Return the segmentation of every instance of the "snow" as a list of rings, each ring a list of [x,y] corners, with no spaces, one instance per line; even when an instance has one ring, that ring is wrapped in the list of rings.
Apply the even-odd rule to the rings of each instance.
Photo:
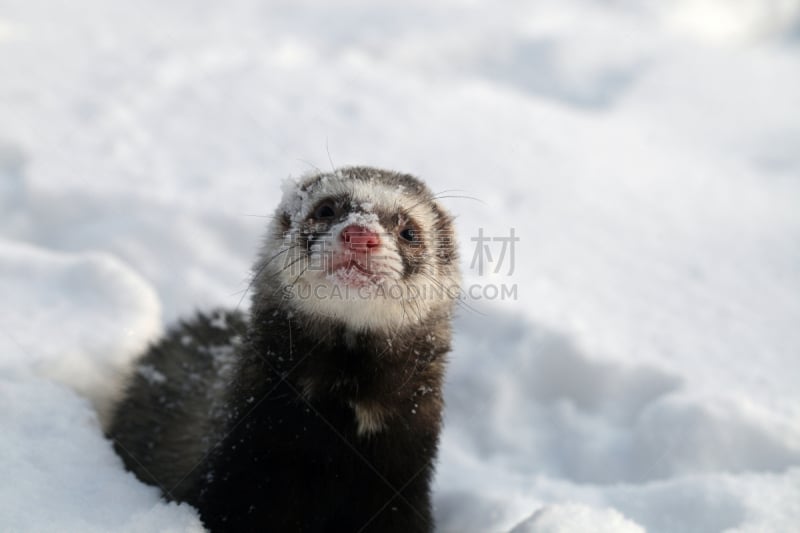
[[[630,522],[617,512],[611,509],[600,510],[580,505],[566,504],[547,506],[537,511],[527,520],[512,529],[511,533],[563,533],[592,531],[598,533],[644,533],[644,529]]]
[[[800,2],[793,0],[676,0],[657,2],[581,0],[402,2],[136,2],[9,0],[0,14],[0,416],[0,531],[200,531],[194,510],[160,501],[156,492],[126,473],[98,424],[134,356],[168,324],[196,308],[238,305],[259,245],[287,178],[344,165],[375,165],[420,175],[456,215],[468,300],[460,307],[446,392],[447,410],[434,498],[441,532],[540,531],[756,532],[796,530],[800,519],[800,247],[800,48]],[[496,265],[504,241],[473,241],[478,235],[507,240],[513,227],[515,261]],[[483,243],[494,259],[480,274],[473,259]]]
[[[102,415],[124,377],[132,355],[144,348],[148,339],[160,331],[160,310],[156,293],[148,283],[112,256],[96,252],[58,253],[0,239],[0,294],[4,295],[0,321],[0,427],[4,428],[0,445],[0,472],[4,472],[0,492],[0,529],[7,531],[35,531],[138,532],[161,531],[186,532],[203,530],[195,511],[186,505],[167,504],[160,500],[158,490],[144,485],[126,471],[102,433],[97,411]],[[96,409],[85,399],[92,398]]]
[[[29,371],[67,385],[91,399],[101,413],[118,389],[127,372],[132,355],[146,347],[148,340],[159,334],[161,330],[159,297],[149,283],[113,256],[97,251],[59,253],[22,243],[0,239],[0,289],[4,302],[0,312],[0,340],[3,356],[0,360],[0,372],[12,374]]]
[[[0,442],[0,470],[4,475],[4,482],[0,486],[0,514],[4,531],[80,531],[101,533],[108,531],[133,532],[203,532],[195,511],[187,505],[167,504],[160,501],[157,489],[143,485],[123,469],[122,463],[102,435],[94,412],[88,404],[64,386],[32,377],[16,379],[1,375],[0,380],[0,399],[4,407],[0,415],[4,438]]]

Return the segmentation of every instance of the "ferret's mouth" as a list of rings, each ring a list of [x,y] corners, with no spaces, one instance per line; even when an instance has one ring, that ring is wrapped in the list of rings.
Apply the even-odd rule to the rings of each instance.
[[[337,282],[346,285],[355,287],[362,286],[373,285],[380,282],[380,276],[365,263],[349,256],[333,261],[328,273],[328,276]]]
[[[345,272],[353,274],[359,274],[370,277],[376,275],[373,271],[365,265],[355,259],[349,258],[340,262],[332,264],[331,273],[341,272]]]

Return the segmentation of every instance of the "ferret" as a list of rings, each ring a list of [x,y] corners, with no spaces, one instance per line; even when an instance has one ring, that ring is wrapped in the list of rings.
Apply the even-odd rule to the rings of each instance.
[[[307,176],[285,186],[282,200],[268,226],[265,239],[253,269],[250,313],[220,309],[200,314],[173,327],[139,359],[122,399],[114,408],[108,434],[127,468],[143,481],[160,487],[166,499],[192,504],[210,531],[331,532],[429,532],[434,528],[430,493],[442,421],[444,372],[451,345],[451,322],[458,298],[460,278],[453,220],[424,183],[410,175],[367,167],[350,167]]]

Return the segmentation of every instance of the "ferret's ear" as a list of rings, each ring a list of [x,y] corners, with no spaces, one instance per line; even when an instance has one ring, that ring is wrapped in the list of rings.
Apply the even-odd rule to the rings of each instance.
[[[433,229],[433,247],[436,255],[443,264],[450,264],[457,261],[457,252],[455,244],[455,235],[453,229],[453,217],[443,210],[435,202],[431,202],[431,208],[434,213],[435,219]]]

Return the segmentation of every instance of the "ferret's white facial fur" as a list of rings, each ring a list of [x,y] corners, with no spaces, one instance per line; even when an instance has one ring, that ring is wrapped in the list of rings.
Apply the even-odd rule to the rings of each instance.
[[[328,317],[340,321],[354,329],[393,329],[423,321],[436,306],[448,305],[458,293],[458,274],[455,265],[439,266],[435,248],[441,236],[436,234],[437,214],[426,189],[424,194],[377,175],[374,180],[348,177],[346,168],[333,174],[309,177],[284,188],[284,198],[256,269],[263,283],[281,294],[287,309],[300,311],[310,316]],[[366,271],[355,268],[332,269],[331,263],[351,252],[341,238],[342,230],[353,225],[375,233],[381,239],[378,247],[358,256],[359,265],[369,262]],[[402,254],[408,254],[407,243],[400,243],[398,223],[385,223],[391,213],[401,225],[405,218],[413,220],[425,249],[417,259],[419,266],[409,274]],[[314,223],[313,210],[321,201],[346,198],[349,208],[327,224]]]

